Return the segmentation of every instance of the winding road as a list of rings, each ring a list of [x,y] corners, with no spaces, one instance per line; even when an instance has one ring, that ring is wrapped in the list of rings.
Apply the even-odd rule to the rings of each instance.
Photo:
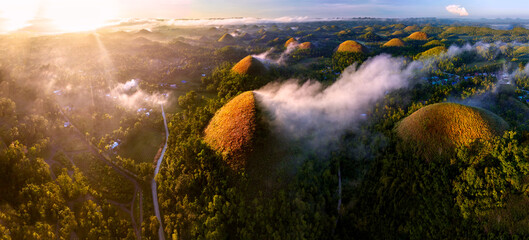
[[[163,160],[164,155],[167,148],[168,139],[169,133],[165,114],[164,109],[162,104],[161,103],[162,115],[164,120],[164,124],[166,133],[165,135],[166,139],[165,140],[165,144],[162,151],[157,163],[154,175],[151,184],[153,201],[155,213],[156,216],[160,225],[159,226],[158,232],[159,238],[161,240],[165,240],[164,232],[163,231],[162,220],[159,208],[157,192],[157,184],[155,179],[160,169],[161,164]]]

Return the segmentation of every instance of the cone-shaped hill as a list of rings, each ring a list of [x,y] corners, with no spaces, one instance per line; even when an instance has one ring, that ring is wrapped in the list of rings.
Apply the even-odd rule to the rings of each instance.
[[[396,31],[392,33],[392,36],[399,36],[404,35],[404,32],[400,30],[396,30]]]
[[[300,44],[299,44],[298,48],[301,49],[312,49],[313,47],[312,43],[310,42],[304,42]]]
[[[415,32],[411,34],[408,37],[408,39],[413,40],[422,41],[426,41],[428,39],[428,35],[426,33],[422,32]]]
[[[441,41],[437,40],[432,40],[423,45],[423,47],[431,47],[440,46],[444,46],[444,45]]]
[[[218,39],[218,42],[225,43],[229,43],[234,42],[234,40],[233,36],[227,33],[225,34]]]
[[[285,48],[289,46],[291,44],[298,44],[298,42],[293,38],[291,38],[287,40],[284,45]]]
[[[438,46],[427,50],[419,54],[418,54],[416,58],[423,58],[436,56],[444,53],[448,51],[447,50],[446,47],[442,46]]]
[[[411,26],[408,26],[403,29],[405,32],[409,32],[418,31],[419,29],[419,27],[415,25]]]
[[[508,128],[508,124],[504,120],[493,113],[486,110],[454,103],[438,103],[423,107],[399,122],[395,129],[398,136],[407,144],[416,147],[419,155],[423,156],[428,160],[443,159],[453,154],[456,147],[461,146],[465,146],[477,139],[489,139],[501,134]]]
[[[367,49],[361,44],[355,41],[351,40],[347,40],[339,45],[337,52],[343,52],[362,53],[366,53],[367,51]]]
[[[240,36],[239,37],[240,39],[245,40],[252,40],[253,38],[253,36],[247,33],[244,33]]]
[[[383,43],[383,47],[404,47],[405,45],[405,44],[401,39],[397,38],[394,38],[392,39],[384,44]]]
[[[231,70],[236,73],[243,75],[247,74],[249,75],[253,75],[253,76],[262,74],[266,73],[266,67],[257,59],[250,55],[243,59],[233,66]]]
[[[241,94],[230,101],[224,106],[216,112],[214,116],[205,130],[205,142],[218,152],[222,154],[226,162],[233,170],[237,171],[246,167],[247,159],[253,151],[258,126],[258,116],[254,94],[253,92],[249,91]]]

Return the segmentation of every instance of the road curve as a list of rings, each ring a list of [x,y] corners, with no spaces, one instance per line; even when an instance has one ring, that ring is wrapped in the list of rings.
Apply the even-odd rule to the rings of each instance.
[[[153,201],[155,213],[159,223],[158,235],[160,240],[165,240],[164,232],[163,231],[162,220],[159,208],[157,193],[157,184],[155,180],[156,176],[158,173],[160,169],[161,164],[163,160],[164,155],[167,148],[168,138],[169,134],[165,113],[163,108],[163,104],[161,104],[162,114],[164,121],[165,130],[166,134],[165,144],[162,151],[157,163],[154,175],[151,184]]]

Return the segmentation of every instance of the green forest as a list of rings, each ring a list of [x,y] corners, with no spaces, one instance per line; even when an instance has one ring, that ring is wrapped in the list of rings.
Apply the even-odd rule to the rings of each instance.
[[[178,26],[161,24],[149,30],[120,25],[103,28],[95,32],[43,35],[16,33],[0,35],[0,227],[0,239],[160,239],[284,239],[525,239],[529,237],[529,69],[529,30],[515,23],[509,30],[492,29],[486,22],[433,19],[391,19],[361,18],[348,20],[213,26]],[[295,85],[294,95],[280,94]],[[299,101],[299,110],[288,109],[294,101]],[[336,116],[347,121],[324,122]],[[334,107],[354,103],[350,108]],[[362,101],[358,94],[371,96]],[[344,108],[351,113],[336,112]]]

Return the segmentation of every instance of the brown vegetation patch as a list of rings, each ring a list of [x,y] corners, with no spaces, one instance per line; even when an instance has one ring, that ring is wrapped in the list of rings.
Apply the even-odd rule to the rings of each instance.
[[[347,52],[362,53],[366,53],[367,51],[365,47],[361,44],[355,41],[351,40],[347,40],[339,45],[337,52]]]
[[[299,43],[293,38],[291,38],[287,40],[284,45],[285,48],[289,46],[291,44],[295,44]]]
[[[205,131],[205,142],[218,152],[222,154],[227,163],[233,170],[237,171],[246,167],[247,158],[252,151],[257,127],[257,118],[255,98],[253,92],[249,91],[241,94],[230,101],[215,113]]]
[[[249,55],[237,63],[231,70],[236,73],[243,75],[247,74],[250,75],[257,75],[264,74],[266,71],[266,67],[257,59]]]
[[[301,49],[312,49],[313,47],[312,43],[310,42],[304,42],[300,44],[299,44],[298,48]]]
[[[428,37],[426,33],[422,32],[415,32],[411,34],[408,37],[408,39],[412,40],[425,41],[429,38]]]
[[[404,47],[405,45],[405,44],[401,39],[397,38],[394,38],[384,44],[383,46],[386,47]]]
[[[508,124],[502,119],[496,115],[486,110],[454,103],[437,103],[422,108],[412,114],[401,121],[396,128],[397,135],[403,140],[411,146],[417,147],[418,153],[429,160],[448,156],[453,153],[455,148],[464,145],[466,146],[477,139],[490,139],[501,134],[508,128]]]

